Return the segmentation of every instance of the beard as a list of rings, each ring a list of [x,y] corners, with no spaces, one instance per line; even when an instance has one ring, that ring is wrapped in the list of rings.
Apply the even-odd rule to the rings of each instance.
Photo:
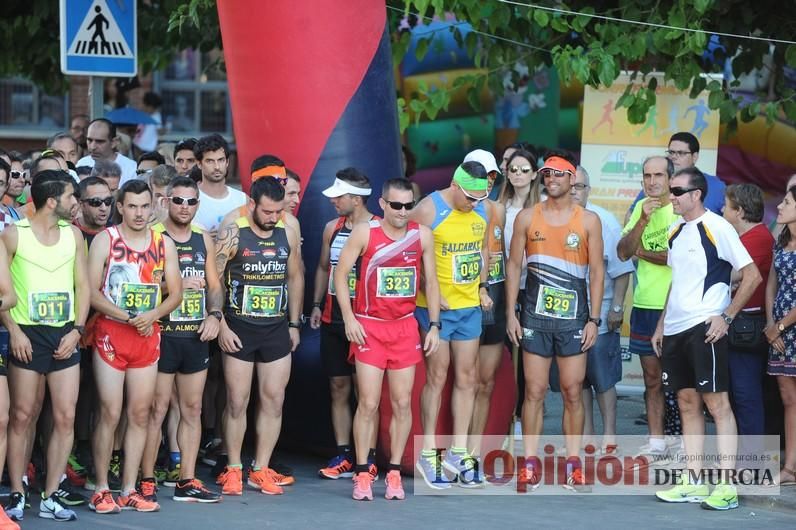
[[[252,220],[259,229],[263,231],[271,231],[275,228],[277,223],[273,222],[266,222],[261,220],[255,211],[252,216]]]

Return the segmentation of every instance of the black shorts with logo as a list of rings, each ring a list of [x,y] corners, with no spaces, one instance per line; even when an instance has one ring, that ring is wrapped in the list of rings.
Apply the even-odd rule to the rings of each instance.
[[[228,316],[227,321],[228,326],[240,339],[242,346],[238,352],[230,353],[224,352],[228,355],[247,362],[267,363],[276,361],[285,357],[291,353],[291,345],[287,318],[283,318],[274,323],[265,321],[261,324],[255,324],[233,319]]]
[[[662,382],[664,391],[677,391],[683,389],[694,389],[699,393],[712,392],[729,392],[729,364],[727,350],[727,339],[726,335],[714,343],[705,343],[707,324],[701,323],[680,333],[663,337],[663,350],[661,358],[662,370]]]
[[[344,324],[331,323],[331,324],[322,323],[320,329],[320,348],[322,365],[328,377],[336,377],[351,376],[354,371],[354,365],[348,362],[350,343],[346,337]]]
[[[78,347],[67,359],[57,360],[53,357],[55,351],[59,346],[61,339],[74,329],[73,323],[69,322],[62,327],[55,327],[43,325],[19,325],[21,329],[31,342],[32,350],[32,360],[28,363],[20,361],[10,355],[11,362],[18,367],[34,371],[43,375],[68,368],[80,363],[81,355]]]
[[[176,373],[187,374],[193,374],[207,369],[209,365],[209,343],[200,341],[197,337],[181,337],[163,333],[161,339],[160,358],[158,362],[158,372],[172,374]]]

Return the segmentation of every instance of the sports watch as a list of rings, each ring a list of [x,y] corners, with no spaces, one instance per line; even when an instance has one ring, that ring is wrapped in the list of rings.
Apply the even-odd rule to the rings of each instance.
[[[430,321],[429,323],[429,327],[435,327],[439,330],[443,329],[442,328],[442,326],[441,322],[437,321]]]
[[[721,316],[724,321],[727,325],[731,325],[734,319],[735,318],[731,317],[725,313],[723,311],[720,316]]]
[[[598,327],[600,327],[602,323],[602,319],[599,317],[589,317],[588,322],[592,322],[593,323]]]
[[[214,311],[210,311],[208,314],[208,316],[212,316],[216,318],[216,319],[220,321],[223,319],[223,315],[221,311],[215,310]]]
[[[288,322],[288,327],[291,328],[300,329],[301,327],[301,322]]]

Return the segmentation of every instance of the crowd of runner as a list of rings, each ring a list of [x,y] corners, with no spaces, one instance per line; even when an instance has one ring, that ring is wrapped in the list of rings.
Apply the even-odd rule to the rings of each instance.
[[[676,133],[663,156],[651,155],[643,162],[642,189],[622,227],[611,213],[589,202],[589,173],[564,152],[538,153],[523,143],[506,148],[500,166],[490,152],[475,149],[456,167],[448,186],[421,199],[407,178],[390,178],[377,190],[361,169],[340,169],[323,192],[339,214],[324,227],[308,322],[321,333],[320,357],[329,382],[336,455],[318,474],[325,479],[353,478],[353,499],[370,501],[380,472],[375,460],[383,379],[388,378],[391,419],[384,497],[405,499],[400,467],[412,426],[412,397],[416,366],[426,363],[420,406],[424,437],[414,469],[431,489],[484,487],[479,457],[497,372],[508,345],[520,356],[524,465],[516,479],[531,490],[540,486],[539,447],[547,389],[562,393],[567,489],[590,492],[581,464],[582,437],[595,439],[591,402],[595,396],[604,421],[599,453],[616,454],[616,385],[622,377],[619,337],[629,285],[635,276],[630,323],[630,351],[639,355],[644,375],[649,442],[641,453],[657,457],[702,451],[678,436],[704,433],[704,407],[715,421],[723,455],[736,453],[735,434],[762,434],[762,382],[765,371],[777,377],[785,410],[787,447],[778,483],[796,483],[796,417],[796,179],[792,179],[778,208],[776,240],[762,224],[763,192],[753,183],[729,186],[696,168],[700,144],[690,133]],[[103,118],[88,123],[84,134],[53,136],[46,150],[27,160],[18,153],[0,151],[0,347],[0,469],[6,462],[11,492],[0,528],[15,528],[39,490],[39,516],[60,521],[76,520],[75,507],[87,503],[76,487],[93,491],[87,506],[98,514],[159,511],[162,487],[173,488],[173,501],[212,503],[250,488],[275,496],[296,482],[289,468],[273,460],[293,351],[299,346],[305,286],[301,231],[295,214],[301,181],[276,155],[263,154],[251,163],[248,195],[226,184],[230,148],[219,134],[177,143],[168,162],[161,152],[143,153],[136,162],[116,152],[116,126]],[[733,483],[714,487],[686,479],[656,496],[666,502],[700,502],[704,508],[723,510],[739,506]],[[452,433],[443,445],[436,435],[448,373],[452,376]],[[254,407],[254,458],[245,463],[242,453],[250,401]],[[206,487],[195,471],[199,460],[212,466],[217,487]],[[732,331],[742,319],[752,335]],[[370,212],[378,201],[383,217]]]

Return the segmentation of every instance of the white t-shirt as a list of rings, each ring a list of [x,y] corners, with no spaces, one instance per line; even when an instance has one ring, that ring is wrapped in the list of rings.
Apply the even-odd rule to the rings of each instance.
[[[731,304],[730,290],[732,269],[740,270],[753,261],[734,228],[722,217],[710,211],[690,222],[680,219],[671,226],[669,238],[668,264],[672,269],[672,282],[664,320],[664,335],[675,335],[706,321],[709,317],[719,315]]]
[[[157,148],[158,136],[158,130],[162,125],[162,118],[159,111],[156,111],[150,115],[156,123],[155,124],[139,125],[133,141],[135,145],[144,151],[153,151]]]
[[[631,273],[635,270],[631,260],[623,261],[619,259],[617,252],[617,246],[620,239],[622,229],[614,215],[600,206],[587,202],[586,209],[596,213],[600,219],[602,227],[603,249],[603,255],[605,264],[604,291],[600,312],[601,324],[598,330],[598,334],[608,333],[607,318],[612,304],[614,293],[614,280],[624,274]]]
[[[200,203],[195,217],[194,222],[209,232],[215,232],[223,219],[229,212],[246,204],[248,199],[246,194],[239,190],[226,186],[227,191],[227,195],[223,198],[218,199],[210,196],[200,190],[199,195]]]
[[[121,177],[119,185],[120,187],[130,180],[137,179],[136,169],[137,171],[137,165],[135,161],[119,153],[116,153],[115,163],[119,165],[121,169]],[[82,157],[77,163],[75,167],[86,166],[94,168],[95,160],[89,155]]]

